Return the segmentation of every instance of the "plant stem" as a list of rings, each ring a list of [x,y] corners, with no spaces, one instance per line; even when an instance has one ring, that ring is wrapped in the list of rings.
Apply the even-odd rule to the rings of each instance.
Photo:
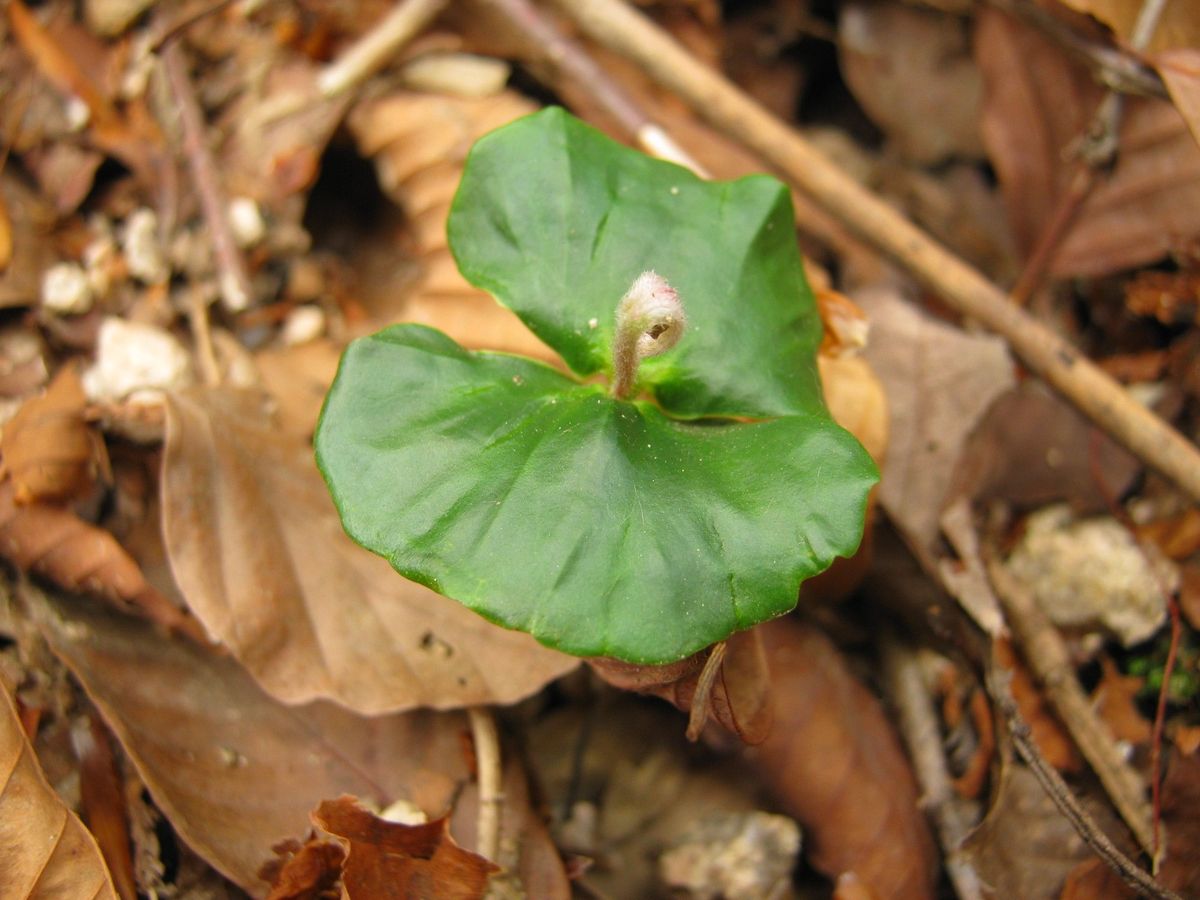
[[[479,791],[479,804],[476,851],[488,860],[496,861],[499,851],[500,825],[500,810],[503,797],[501,786],[501,768],[499,742],[494,716],[487,707],[474,706],[467,709],[470,722],[475,753]]]

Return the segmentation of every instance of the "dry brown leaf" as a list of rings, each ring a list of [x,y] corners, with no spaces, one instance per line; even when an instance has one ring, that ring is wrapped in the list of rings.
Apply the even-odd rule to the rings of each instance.
[[[1160,75],[1176,108],[1184,119],[1195,141],[1200,144],[1200,50],[1193,47],[1179,47],[1161,52],[1151,59]],[[1195,41],[1200,42],[1200,28]]]
[[[343,796],[338,799],[323,801],[312,815],[314,823],[326,831],[344,839],[349,847],[343,871],[343,883],[348,900],[379,900],[426,897],[442,900],[482,900],[490,875],[501,869],[483,857],[465,850],[454,841],[449,832],[449,818],[443,818],[419,825],[406,825],[390,822],[363,808],[355,797]]]
[[[1034,742],[1048,763],[1061,771],[1078,772],[1082,767],[1082,760],[1074,742],[1052,710],[1023,661],[1015,653],[1010,641],[1004,639],[994,642],[995,664],[1009,675],[1011,692],[1023,719],[1028,725]]]
[[[1172,758],[1162,785],[1162,813],[1167,839],[1167,851],[1159,873],[1159,878],[1164,885],[1186,896],[1195,896],[1200,890],[1200,855],[1195,848],[1200,847],[1200,817],[1195,814],[1200,805],[1200,752],[1185,756],[1177,755]]]
[[[13,253],[13,225],[3,193],[0,191],[0,273],[4,272],[12,261]]]
[[[318,175],[322,151],[343,117],[349,100],[345,97],[325,98],[317,91],[317,67],[306,59],[283,55],[281,49],[268,37],[240,29],[236,33],[246,41],[233,52],[255,61],[241,70],[246,82],[214,127],[227,137],[218,151],[223,185],[231,196],[250,197],[273,209],[281,210],[283,202],[310,187]],[[273,60],[264,69],[264,59]]]
[[[269,693],[291,704],[325,696],[366,714],[416,707],[455,708],[472,704],[513,703],[578,665],[576,659],[540,646],[529,636],[497,627],[458,604],[398,575],[385,561],[352,543],[344,533],[307,443],[274,427],[257,395],[219,390],[198,390],[169,398],[162,489],[164,535],[174,575],[190,607],[215,637],[222,641]]]
[[[345,851],[338,842],[312,836],[303,843],[293,839],[285,840],[273,848],[279,858],[265,865],[259,875],[272,884],[265,900],[336,900],[341,894],[339,887]]]
[[[1200,630],[1200,565],[1186,563],[1180,566],[1181,581],[1179,595],[1179,601],[1180,609],[1185,619],[1193,629]]]
[[[1060,812],[1031,771],[1023,766],[1011,763],[1002,766],[992,805],[983,821],[969,836],[960,852],[964,861],[973,866],[995,897],[1011,897],[1023,900],[1050,900],[1057,897],[1068,876],[1078,864],[1092,855],[1071,824]],[[1110,813],[1102,824],[1113,818]]]
[[[838,24],[839,68],[855,98],[900,154],[915,162],[928,165],[945,161],[949,157],[980,158],[983,154],[978,123],[982,85],[980,74],[970,54],[969,41],[961,18],[903,3],[876,3],[853,0],[840,5]]]
[[[1191,3],[1172,0],[1164,5],[1147,50],[1155,51],[1159,49],[1200,45],[1200,22],[1195,15],[1195,7]],[[1136,20],[1144,4],[1144,0],[1059,0],[1065,5],[1081,13],[1091,15],[1111,28],[1116,35],[1126,41],[1130,38]]]
[[[939,520],[944,506],[955,498],[949,493],[954,467],[960,459],[964,442],[992,402],[1014,383],[1013,362],[1001,338],[969,334],[926,315],[900,297],[896,291],[883,287],[859,293],[854,299],[869,314],[872,333],[865,355],[884,387],[890,412],[888,460],[879,489],[881,504],[909,543],[925,551],[939,541]]]
[[[1136,274],[1125,286],[1126,306],[1131,313],[1140,316],[1152,316],[1165,325],[1171,326],[1200,324],[1200,271],[1188,270],[1169,272],[1154,270],[1146,270]]]
[[[1109,865],[1097,858],[1093,857],[1076,865],[1068,875],[1058,900],[1131,900],[1138,896],[1122,879],[1120,875]]]
[[[775,700],[775,726],[765,743],[751,751],[761,776],[782,808],[803,825],[807,852],[814,867],[834,879],[850,871],[882,900],[932,897],[936,852],[905,755],[878,701],[855,679],[835,646],[814,627],[786,618],[759,625],[767,649]]]
[[[0,308],[33,305],[39,299],[42,273],[55,262],[51,236],[55,215],[53,208],[23,181],[17,178],[6,168],[0,175],[0,196],[11,222],[13,246],[10,262],[0,273]]]
[[[1069,151],[1090,122],[1103,91],[1058,48],[1027,27],[990,7],[983,7],[977,17],[976,52],[987,86],[982,125],[985,141],[1005,194],[1010,223],[1019,244],[1028,252],[1034,246],[1065,191],[1075,169]],[[1120,126],[1118,163],[1109,177],[1104,177],[1083,205],[1050,264],[1054,275],[1095,277],[1154,261],[1186,245],[1200,233],[1200,148],[1171,104],[1146,98],[1127,98]]]
[[[136,900],[137,890],[130,844],[130,828],[123,782],[109,733],[94,710],[89,710],[86,725],[72,730],[72,741],[79,763],[81,815],[95,838],[121,900]]]
[[[259,876],[263,865],[275,857],[272,847],[289,838],[303,839],[310,831],[309,813],[322,799],[350,792],[383,807],[403,799],[433,818],[453,810],[453,830],[472,848],[478,798],[462,747],[469,727],[461,714],[423,711],[363,718],[327,701],[289,707],[267,696],[235,661],[206,652],[188,642],[161,638],[146,624],[70,597],[42,595],[30,589],[25,599],[34,619],[51,646],[84,687],[127,752],[157,803],[186,842],[214,867],[255,896],[266,894],[270,883]],[[530,896],[558,900],[569,896],[561,863],[528,799],[522,771],[508,753],[502,817],[502,862],[530,886]]]
[[[445,230],[451,201],[458,186],[465,157],[475,140],[490,131],[538,108],[516,92],[508,91],[488,98],[467,98],[400,92],[361,102],[351,110],[347,121],[361,153],[374,161],[382,190],[405,211],[410,221],[424,273],[411,298],[381,297],[367,300],[377,320],[398,318],[438,327],[464,346],[522,353],[544,359],[556,357],[508,310],[498,305],[488,294],[468,284],[462,277],[450,253]]]
[[[25,735],[7,686],[0,686],[0,845],[3,849],[3,881],[0,885],[0,893],[6,898],[40,898],[62,897],[118,900],[96,841],[49,784]]]
[[[1102,678],[1092,695],[1092,702],[1102,720],[1106,723],[1115,738],[1133,745],[1148,744],[1152,736],[1152,727],[1138,709],[1135,701],[1145,684],[1145,678],[1122,675],[1109,657],[1102,658]]]
[[[1079,512],[1108,511],[1113,498],[1121,496],[1141,470],[1139,461],[1081,414],[1076,408],[1048,390],[1040,381],[1025,381],[1002,394],[986,412],[964,446],[956,467],[950,494],[985,503],[999,498],[1018,507],[1030,508],[1064,500]]]
[[[335,343],[327,339],[319,339],[298,345],[278,348],[267,348],[255,354],[255,362],[265,387],[278,404],[278,419],[282,427],[297,434],[309,435],[313,433],[326,394],[336,372],[341,351]]]
[[[132,610],[165,627],[204,641],[204,635],[192,618],[175,606],[147,582],[137,564],[110,533],[83,520],[69,510],[41,503],[16,505],[13,484],[7,479],[0,483],[0,554],[20,570],[35,572],[69,591],[81,591],[97,595],[125,610]]]
[[[4,427],[0,439],[3,471],[13,482],[15,500],[19,505],[35,501],[64,501],[84,494],[100,474],[109,475],[107,456],[103,442],[85,421],[84,414],[87,403],[78,369],[73,365],[63,366],[44,394],[27,400]]]
[[[750,629],[733,634],[726,642],[726,649],[708,699],[709,709],[716,720],[749,745],[761,743],[769,733],[773,716],[770,676],[758,629]],[[590,659],[589,663],[602,679],[619,688],[657,696],[670,702],[683,711],[690,711],[706,663],[713,647],[678,662],[661,666],[638,665],[607,658]]]
[[[85,30],[71,22],[61,23],[52,34],[20,0],[13,0],[8,6],[8,15],[13,34],[40,73],[62,93],[79,98],[87,106],[89,117],[87,136],[95,146],[123,162],[148,186],[157,186],[157,174],[164,147],[164,141],[156,123],[141,100],[131,102],[120,111],[101,90],[95,77],[84,69],[80,61],[82,47],[100,54],[104,51]]]

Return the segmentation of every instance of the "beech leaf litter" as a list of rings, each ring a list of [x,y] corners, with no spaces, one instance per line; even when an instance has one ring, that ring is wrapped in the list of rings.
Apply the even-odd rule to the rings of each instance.
[[[193,898],[747,898],[1104,898],[1200,895],[1200,499],[1179,472],[1200,461],[1200,17],[1187,0],[587,0],[368,0],[296,3],[10,0],[0,12],[0,838],[0,897]],[[555,104],[625,144],[718,179],[787,171],[795,135],[837,164],[834,180],[791,183],[796,238],[825,332],[816,361],[827,408],[879,464],[861,550],[803,585],[798,609],[663,667],[570,657],[496,625],[396,571],[347,537],[314,460],[312,435],[349,341],[401,322],[437,328],[465,348],[522,355],[565,371],[565,363],[514,314],[461,275],[445,229],[470,148],[494,129]],[[961,299],[961,265],[931,272],[922,240],[883,252],[838,201],[861,185],[868,218],[890,203],[1007,297]],[[1125,425],[1147,411],[1176,429],[1185,464],[1174,470]],[[638,55],[659,34],[729,83],[700,104],[693,72],[672,52]],[[537,247],[542,265],[567,246],[549,233]],[[511,567],[558,566],[562,561],[520,557]],[[1069,349],[1040,359],[1055,334]]]

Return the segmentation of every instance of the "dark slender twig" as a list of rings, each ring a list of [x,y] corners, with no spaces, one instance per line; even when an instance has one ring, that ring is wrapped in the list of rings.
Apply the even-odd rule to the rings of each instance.
[[[1045,760],[1033,739],[1028,725],[1022,719],[1008,687],[999,679],[993,678],[989,688],[1008,724],[1016,749],[1055,804],[1091,849],[1115,870],[1129,886],[1141,894],[1167,900],[1183,900],[1178,894],[1156,883],[1151,876],[1119,850],[1080,805],[1058,772]]]
[[[203,213],[211,234],[221,296],[225,306],[231,312],[241,312],[251,304],[252,290],[245,262],[234,238],[227,214],[227,205],[211,152],[206,142],[204,117],[187,72],[186,63],[178,41],[170,41],[164,46],[161,55],[164,72],[180,117],[183,149],[193,177]]]

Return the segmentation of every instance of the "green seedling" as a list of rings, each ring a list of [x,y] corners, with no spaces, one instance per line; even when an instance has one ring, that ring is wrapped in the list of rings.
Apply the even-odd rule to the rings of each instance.
[[[436,329],[398,325],[350,344],[326,401],[316,438],[317,458],[349,535],[404,574],[502,624],[569,653],[651,664],[671,662],[796,606],[800,583],[858,549],[868,493],[879,475],[857,440],[833,422],[824,404],[815,358],[822,331],[795,242],[792,205],[785,186],[765,175],[715,183],[625,148],[555,107],[513,123],[479,140],[469,155],[447,226],[451,247],[463,276],[513,310],[567,364],[569,374],[526,357],[466,350]]]

